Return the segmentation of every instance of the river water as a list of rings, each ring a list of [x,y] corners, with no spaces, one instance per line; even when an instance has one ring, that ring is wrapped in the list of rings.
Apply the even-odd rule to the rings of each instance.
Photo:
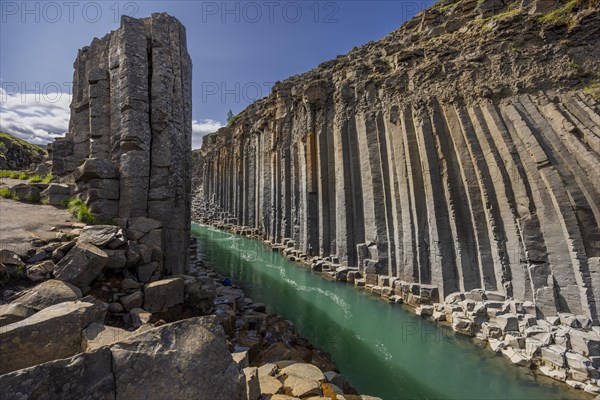
[[[207,226],[192,224],[192,234],[200,240],[204,260],[216,270],[231,277],[255,302],[266,303],[268,312],[281,315],[295,324],[299,333],[318,347],[330,353],[341,372],[360,393],[378,396],[385,400],[406,399],[503,399],[517,400],[542,399],[590,399],[584,392],[572,390],[545,377],[534,376],[529,370],[514,366],[501,356],[494,354],[481,342],[455,334],[449,329],[433,322],[416,316],[402,306],[388,304],[367,292],[355,289],[352,285],[327,280],[296,263],[291,262],[259,241],[237,236]]]

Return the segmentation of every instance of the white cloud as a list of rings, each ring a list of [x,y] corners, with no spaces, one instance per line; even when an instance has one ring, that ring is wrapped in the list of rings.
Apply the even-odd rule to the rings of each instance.
[[[43,95],[32,93],[9,93],[0,87],[0,130],[7,132],[34,144],[45,144],[53,142],[55,138],[63,136],[68,129],[70,113],[69,105],[71,101],[71,95],[64,93],[47,93]],[[202,136],[214,132],[225,125],[211,119],[192,120],[192,149],[201,148]]]
[[[192,148],[197,149],[201,147],[202,141],[202,137],[207,134],[214,132],[223,127],[224,125],[217,121],[210,119],[204,119],[199,121],[194,119],[192,122]]]
[[[53,141],[57,137],[63,136],[68,128],[70,111],[69,106],[72,95],[64,93],[46,93],[42,95],[38,93],[9,93],[0,87],[0,130],[10,133],[31,143],[40,144],[46,144]]]

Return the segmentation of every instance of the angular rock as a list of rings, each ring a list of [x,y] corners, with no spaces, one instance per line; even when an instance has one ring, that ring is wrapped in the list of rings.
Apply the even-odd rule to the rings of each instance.
[[[30,308],[16,302],[4,305],[0,305],[0,327],[2,327],[25,319],[34,314],[37,310]]]
[[[92,323],[82,331],[82,347],[81,351],[86,352],[90,352],[104,346],[108,346],[114,343],[124,340],[133,334],[132,333],[120,328],[104,325],[100,323]]]
[[[245,378],[230,355],[223,331],[216,321],[214,317],[197,317],[168,324],[140,333],[112,346],[113,367],[118,397],[123,399],[172,398],[207,400],[223,399],[240,400],[246,399]]]
[[[258,375],[258,371],[256,367],[247,367],[243,369],[244,376],[245,374],[246,386],[247,400],[257,400],[260,398],[261,394],[259,379]]]
[[[68,282],[80,287],[88,285],[100,274],[108,259],[107,254],[94,245],[87,243],[77,243],[56,265],[54,273],[55,278]]]
[[[152,313],[165,311],[175,305],[183,303],[184,299],[184,280],[178,276],[177,278],[171,278],[158,281],[145,285],[144,290],[144,295],[145,299],[143,308]]]
[[[80,242],[89,243],[96,246],[102,247],[107,245],[113,240],[120,234],[120,228],[116,226],[108,225],[92,225],[88,226],[85,226],[81,231],[78,241]]]
[[[4,361],[0,365],[0,375],[9,372],[39,364],[56,359],[69,357],[81,351],[81,331],[94,322],[103,322],[107,309],[107,304],[93,303],[85,301],[77,301],[73,302],[65,302],[48,307],[24,320],[3,327],[0,333],[0,352]]]
[[[37,311],[41,310],[56,304],[69,301],[74,301],[82,298],[82,292],[78,287],[66,282],[57,279],[53,279],[44,282],[22,293],[14,302]]]
[[[109,348],[104,348],[91,353],[84,353],[68,358],[49,362],[6,374],[0,376],[0,384],[3,400],[18,400],[29,399],[44,400],[67,399],[115,399],[115,382],[112,370],[112,357]]]

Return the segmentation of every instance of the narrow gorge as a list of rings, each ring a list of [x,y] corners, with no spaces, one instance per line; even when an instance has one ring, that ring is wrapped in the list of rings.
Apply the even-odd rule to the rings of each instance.
[[[243,226],[269,242],[295,248],[292,258],[304,262],[333,271],[356,272],[369,284],[389,287],[397,294],[408,284],[414,304],[438,302],[454,293],[482,289],[490,300],[494,295],[533,303],[538,318],[552,317],[561,312],[585,316],[598,325],[600,314],[600,109],[598,98],[600,54],[600,18],[597,5],[583,6],[563,24],[550,21],[559,6],[547,1],[523,2],[476,1],[446,1],[424,11],[382,40],[359,47],[306,73],[277,83],[269,96],[254,103],[236,117],[229,126],[205,137],[201,149],[194,152],[194,177],[200,221]]]

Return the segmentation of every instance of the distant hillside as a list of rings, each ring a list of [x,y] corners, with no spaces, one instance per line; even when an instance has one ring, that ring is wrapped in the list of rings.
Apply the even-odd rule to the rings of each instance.
[[[41,146],[34,145],[5,132],[0,131],[0,169],[18,170],[27,168],[33,163],[40,162],[47,153]]]

